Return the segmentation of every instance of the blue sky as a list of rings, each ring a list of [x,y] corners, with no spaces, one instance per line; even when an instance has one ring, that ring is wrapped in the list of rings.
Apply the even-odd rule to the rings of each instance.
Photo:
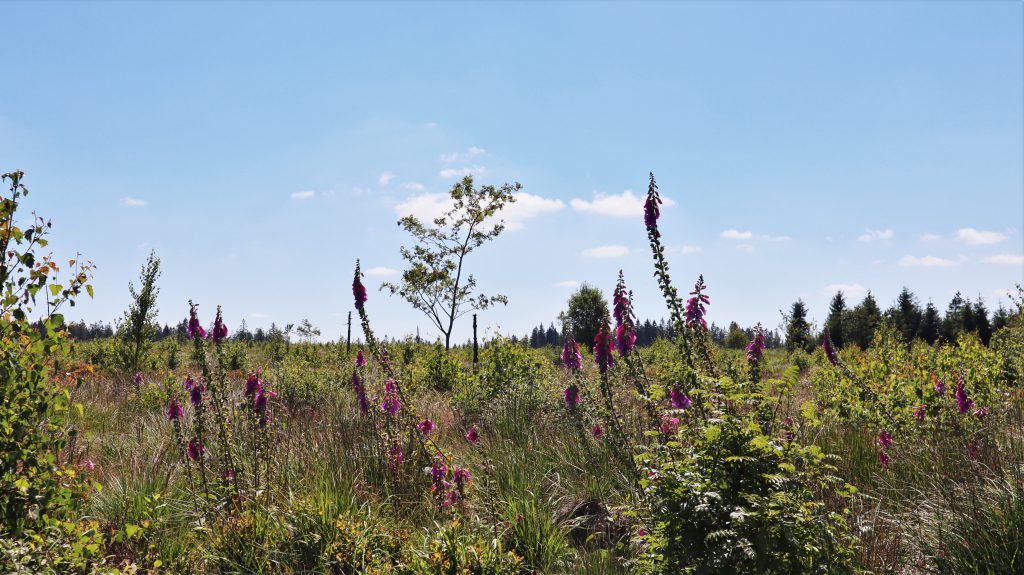
[[[620,267],[635,292],[638,316],[661,317],[666,311],[657,291],[638,204],[652,170],[670,204],[661,221],[674,279],[682,289],[704,273],[712,299],[709,320],[776,326],[780,309],[803,297],[820,323],[833,291],[841,286],[857,302],[868,288],[887,307],[904,284],[943,309],[957,289],[995,305],[1003,291],[1024,279],[1023,6],[1018,2],[722,3],[421,3],[407,4],[4,3],[0,103],[0,168],[26,170],[30,207],[55,221],[51,247],[62,257],[79,251],[96,263],[96,298],[75,309],[86,320],[115,318],[129,302],[127,288],[151,248],[163,259],[159,318],[171,324],[186,316],[189,297],[201,303],[205,322],[219,302],[230,325],[270,326],[309,318],[331,339],[344,330],[354,260],[381,274],[402,268],[397,248],[408,240],[394,222],[408,211],[429,214],[460,173],[473,172],[481,183],[522,182],[525,195],[507,215],[512,229],[470,257],[482,291],[509,295],[509,306],[481,314],[481,326],[513,335],[554,319],[577,283],[589,282],[610,293]],[[380,332],[437,335],[410,306],[375,290],[387,275],[372,275],[368,308]],[[455,333],[461,341],[470,333],[468,320]]]

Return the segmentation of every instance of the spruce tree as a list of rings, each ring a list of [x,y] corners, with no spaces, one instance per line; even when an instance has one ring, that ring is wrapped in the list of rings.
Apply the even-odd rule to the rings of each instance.
[[[922,318],[922,312],[915,296],[907,287],[904,287],[898,297],[894,306],[887,311],[887,315],[897,330],[902,336],[905,342],[909,345],[917,335]]]
[[[934,344],[939,340],[941,328],[941,321],[937,309],[930,300],[926,307],[919,327],[918,336],[929,344]]]
[[[800,298],[792,304],[791,309],[788,315],[783,314],[787,324],[786,331],[786,349],[791,352],[797,349],[803,349],[806,351],[813,349],[814,345],[810,330],[810,325],[807,319],[807,309],[805,303]]]
[[[979,295],[973,307],[972,316],[975,327],[979,337],[986,346],[989,344],[993,331],[992,326],[989,321],[988,312],[987,308]]]
[[[882,319],[882,314],[872,293],[869,291],[862,302],[852,310],[847,343],[854,343],[866,350],[870,345],[876,330]]]
[[[849,313],[847,309],[845,298],[842,291],[837,291],[830,304],[829,314],[826,320],[826,328],[828,329],[831,340],[836,347],[841,348],[845,346],[847,341],[846,332],[846,320]]]

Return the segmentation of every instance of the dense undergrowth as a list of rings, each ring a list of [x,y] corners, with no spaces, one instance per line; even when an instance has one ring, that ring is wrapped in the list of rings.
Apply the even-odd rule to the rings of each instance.
[[[972,334],[946,345],[904,344],[890,326],[880,327],[870,348],[834,350],[827,337],[813,354],[765,349],[758,333],[745,350],[718,349],[709,341],[704,318],[709,301],[702,277],[683,299],[669,276],[657,224],[657,190],[652,177],[645,220],[659,283],[679,337],[636,348],[631,296],[621,275],[614,293],[614,311],[592,345],[569,339],[563,348],[532,349],[498,338],[486,343],[475,365],[468,350],[377,339],[357,263],[352,292],[363,330],[359,345],[233,342],[218,310],[189,307],[189,338],[162,340],[146,352],[137,375],[120,371],[116,340],[68,342],[55,315],[39,329],[13,311],[28,305],[16,278],[34,278],[38,293],[71,302],[86,285],[89,269],[74,271],[74,281],[57,284],[31,260],[22,272],[4,267],[7,290],[3,338],[3,391],[0,568],[15,573],[509,573],[1024,573],[1024,445],[1020,380],[1024,367],[1022,311],[985,346]],[[208,334],[200,320],[204,311],[216,319]]]

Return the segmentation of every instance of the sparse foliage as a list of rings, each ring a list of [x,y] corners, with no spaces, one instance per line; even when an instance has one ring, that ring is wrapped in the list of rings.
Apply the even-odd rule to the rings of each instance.
[[[522,188],[519,183],[505,184],[500,187],[488,186],[475,187],[472,176],[467,176],[449,191],[451,205],[442,215],[427,224],[414,215],[409,215],[400,219],[397,224],[414,238],[414,246],[401,248],[401,254],[408,267],[403,272],[400,284],[385,282],[380,288],[400,296],[425,315],[444,335],[446,349],[450,348],[451,335],[457,319],[474,310],[483,310],[495,304],[507,304],[508,298],[503,295],[488,296],[474,293],[477,285],[476,278],[465,269],[465,261],[468,255],[484,244],[500,235],[505,228],[503,220],[494,221],[501,209],[515,201],[515,193]]]

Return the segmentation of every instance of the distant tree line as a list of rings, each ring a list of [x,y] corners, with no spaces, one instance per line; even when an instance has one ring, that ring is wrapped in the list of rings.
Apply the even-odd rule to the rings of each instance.
[[[930,344],[955,342],[962,333],[975,333],[986,346],[995,331],[1007,325],[1013,315],[1001,303],[995,311],[990,313],[980,296],[973,302],[957,291],[943,313],[930,301],[923,306],[911,290],[905,286],[889,309],[882,310],[870,290],[860,303],[851,307],[842,291],[838,291],[831,301],[823,328],[827,328],[833,344],[839,348],[855,344],[865,350],[870,344],[876,329],[884,322],[888,322],[901,334],[908,345],[918,338]],[[785,344],[788,350],[801,349],[812,350],[818,343],[824,330],[816,331],[809,321],[807,305],[798,299],[783,316],[785,325]]]
[[[251,331],[243,319],[236,330],[229,334],[229,339],[247,342],[261,342],[279,339],[286,339],[291,334],[293,326],[289,324],[282,329],[272,322],[270,329],[258,328]],[[76,341],[110,338],[117,332],[111,323],[98,321],[87,324],[83,321],[67,323],[67,331]],[[170,338],[176,338],[183,344],[187,339],[187,321],[183,320],[173,327],[167,324],[155,326],[152,339],[158,341]]]
[[[728,328],[723,328],[712,323],[709,328],[710,335],[715,343],[724,347],[737,348],[745,347],[753,338],[753,327],[741,328],[736,321],[730,323]],[[651,345],[658,338],[671,339],[675,338],[675,330],[673,324],[665,319],[655,320],[647,319],[636,324],[637,344],[641,346]],[[523,341],[533,348],[552,346],[561,346],[564,342],[564,331],[557,328],[553,321],[546,327],[542,324],[533,328],[530,334],[521,338],[511,338],[517,341]],[[765,338],[767,347],[772,348],[780,347],[784,344],[782,338],[776,330],[769,331],[765,330]]]

